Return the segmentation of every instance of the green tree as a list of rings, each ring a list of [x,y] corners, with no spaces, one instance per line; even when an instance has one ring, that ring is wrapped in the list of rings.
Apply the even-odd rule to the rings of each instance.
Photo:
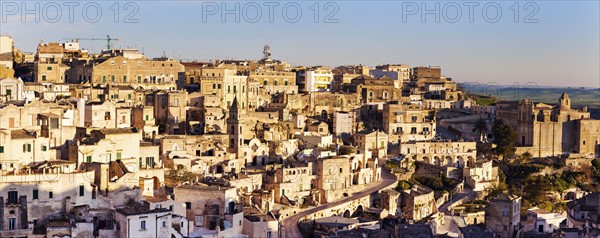
[[[400,180],[398,183],[396,190],[399,191],[401,191],[406,190],[411,188],[413,186],[410,183],[405,180]]]
[[[480,140],[482,139],[482,135],[487,132],[487,125],[486,120],[480,117],[477,121],[475,121],[473,130],[479,133],[480,139]]]
[[[515,154],[516,148],[517,134],[515,130],[511,126],[506,124],[501,120],[496,120],[492,128],[492,132],[495,141],[496,147],[494,152],[499,155],[503,155],[505,157],[512,156]]]
[[[350,146],[341,146],[339,149],[339,154],[342,155],[349,155],[355,153],[355,151],[356,151],[354,147]]]

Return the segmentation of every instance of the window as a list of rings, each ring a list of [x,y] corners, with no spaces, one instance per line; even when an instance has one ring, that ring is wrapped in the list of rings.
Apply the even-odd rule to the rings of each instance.
[[[4,146],[0,146],[0,153],[4,153]]]
[[[47,66],[47,70],[50,70],[48,71],[52,70],[52,66]]]
[[[142,230],[146,230],[146,221],[142,220],[140,224],[140,229]]]
[[[35,189],[33,190],[32,199],[39,199],[39,190]]]
[[[106,83],[106,75],[103,75],[102,78],[102,83]]]
[[[23,152],[31,152],[31,144],[23,144]]]
[[[137,79],[138,83],[141,83],[142,82],[141,77],[142,76],[138,76]]]
[[[185,202],[185,205],[186,209],[189,209],[187,210],[191,209],[191,202]]]
[[[148,121],[149,119],[149,115],[145,115],[145,120]]]
[[[115,83],[113,82],[115,82],[115,76],[113,75],[111,75],[111,82]]]
[[[506,217],[508,216],[508,207],[503,207],[503,216]]]
[[[508,231],[508,226],[505,226],[503,227],[504,231]]]
[[[155,166],[154,157],[146,157],[146,166],[153,167]]]
[[[122,79],[123,83],[126,83],[127,81],[127,76],[125,75],[124,74]]]
[[[57,118],[50,118],[50,128],[53,129],[58,129],[59,125],[58,127],[59,123],[59,119]]]
[[[117,152],[116,157],[117,160],[121,160],[122,156],[122,152]]]
[[[284,85],[287,86],[288,86],[288,81],[284,81]]]
[[[46,75],[42,75],[42,81],[46,81],[47,77]]]
[[[9,191],[8,194],[8,203],[11,204],[17,204],[18,198],[18,192],[16,191]]]
[[[200,227],[202,226],[203,221],[203,217],[199,215],[196,215],[195,218],[195,226]]]
[[[88,163],[92,163],[92,156],[86,156],[86,162]]]
[[[8,224],[8,230],[15,230],[16,228],[16,218],[9,218],[8,221],[9,221]]]
[[[50,198],[48,199],[52,199],[53,197],[53,191],[49,191],[48,197]]]
[[[267,80],[264,80],[263,84],[266,86],[267,86],[268,82]]]
[[[174,106],[179,106],[179,100],[180,99],[176,98],[174,100]]]
[[[162,227],[165,228],[166,226],[166,221],[162,221]]]
[[[43,151],[47,151],[47,146],[43,145],[42,147],[41,145],[41,150]]]
[[[231,89],[229,84],[227,87],[227,93],[230,93],[231,90],[229,89]]]
[[[79,195],[80,197],[84,196],[84,185],[80,185],[79,188]]]

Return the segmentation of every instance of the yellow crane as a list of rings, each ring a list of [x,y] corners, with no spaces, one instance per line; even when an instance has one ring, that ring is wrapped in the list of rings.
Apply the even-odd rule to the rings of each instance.
[[[107,35],[106,38],[65,38],[62,40],[74,40],[78,42],[81,40],[89,40],[93,41],[100,40],[104,40],[107,42],[106,46],[109,51],[111,48],[111,41],[117,41],[120,39],[116,38],[111,38],[110,35]]]

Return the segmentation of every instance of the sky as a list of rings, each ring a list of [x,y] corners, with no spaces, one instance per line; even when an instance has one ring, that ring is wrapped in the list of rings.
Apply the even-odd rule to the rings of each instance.
[[[138,48],[150,57],[168,56],[183,60],[240,59],[260,59],[264,44],[270,45],[273,57],[297,65],[324,65],[332,67],[348,64],[361,64],[369,66],[389,63],[416,66],[441,66],[443,74],[458,82],[507,85],[536,84],[542,86],[600,87],[600,1],[470,1],[466,2],[436,1],[249,1],[114,1],[106,0],[81,2],[41,1],[15,1],[1,0],[0,34],[12,36],[17,47],[33,53],[40,41],[49,42],[62,41],[66,38],[99,38],[109,36],[120,39],[112,47]],[[96,53],[107,46],[105,41],[81,41],[81,46]]]

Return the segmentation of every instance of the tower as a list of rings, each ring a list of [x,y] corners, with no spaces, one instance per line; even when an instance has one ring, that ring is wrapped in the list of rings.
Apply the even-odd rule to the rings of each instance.
[[[560,107],[561,110],[567,110],[571,109],[571,102],[569,97],[566,91],[565,90],[559,99]]]
[[[229,117],[226,122],[227,122],[227,130],[229,141],[227,152],[231,153],[235,153],[239,155],[238,153],[240,148],[243,144],[243,139],[241,135],[243,128],[242,129],[243,123],[240,119],[239,114],[239,110],[237,100],[235,96],[229,111]]]
[[[268,61],[272,60],[271,59],[270,45],[269,47],[269,45],[265,45],[264,47],[263,54],[263,60]]]

